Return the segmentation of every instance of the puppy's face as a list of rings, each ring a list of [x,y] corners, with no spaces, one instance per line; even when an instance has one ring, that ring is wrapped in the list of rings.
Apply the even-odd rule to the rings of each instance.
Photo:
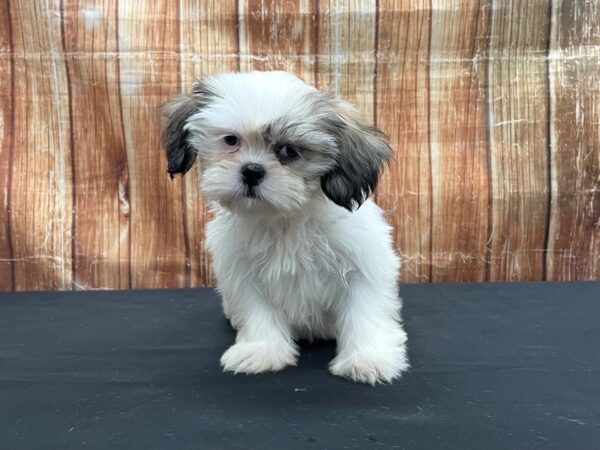
[[[167,118],[163,132],[170,174],[186,173],[199,155],[201,162],[201,187],[206,197],[235,212],[253,213],[272,212],[288,214],[302,209],[316,193],[322,192],[337,204],[349,210],[359,207],[375,188],[382,165],[390,156],[391,152],[380,131],[366,123],[351,105],[316,90],[292,75],[284,72],[251,72],[211,76],[197,83],[191,94],[175,98],[164,108]]]

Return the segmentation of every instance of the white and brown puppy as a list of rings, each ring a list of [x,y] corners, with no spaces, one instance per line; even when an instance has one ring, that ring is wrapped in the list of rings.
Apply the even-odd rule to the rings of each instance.
[[[223,73],[206,78],[194,86],[192,93],[175,98],[165,108],[166,121],[163,135],[170,174],[186,173],[199,155],[201,162],[201,189],[207,199],[214,202],[215,218],[206,227],[207,244],[214,259],[214,268],[225,314],[237,332],[236,342],[222,355],[221,363],[226,371],[253,373],[280,370],[297,362],[298,354],[297,339],[337,338],[337,356],[329,363],[332,374],[367,383],[390,382],[408,368],[406,353],[406,335],[401,324],[397,280],[399,260],[393,249],[389,227],[379,207],[366,198],[372,193],[383,165],[390,158],[391,150],[380,131],[367,123],[350,104],[319,91],[290,74],[282,72]]]

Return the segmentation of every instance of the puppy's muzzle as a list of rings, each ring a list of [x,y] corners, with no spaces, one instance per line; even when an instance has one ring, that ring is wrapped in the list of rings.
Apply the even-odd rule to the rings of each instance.
[[[265,174],[265,170],[262,165],[250,163],[243,166],[241,170],[242,177],[244,184],[250,188],[257,187],[263,179]]]

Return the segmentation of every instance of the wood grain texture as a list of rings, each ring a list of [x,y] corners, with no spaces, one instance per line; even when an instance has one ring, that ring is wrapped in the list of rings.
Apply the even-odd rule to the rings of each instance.
[[[316,14],[315,3],[311,0],[285,0],[281,1],[273,0],[240,0],[238,8],[240,29],[239,34],[240,71],[255,70],[284,70],[294,73],[305,81],[314,84],[315,80],[316,26]]]
[[[14,289],[14,276],[13,257],[10,222],[10,194],[12,166],[12,158],[14,143],[14,121],[15,117],[14,110],[14,60],[12,56],[12,27],[9,6],[8,2],[0,2],[0,291],[10,291]]]
[[[600,2],[576,0],[570,1],[555,0],[552,5],[552,24],[549,59],[551,110],[550,122],[552,157],[551,161],[552,197],[547,263],[547,279],[560,280],[600,279]]]
[[[486,252],[488,236],[489,176],[487,146],[486,115],[487,43],[490,5],[488,1],[468,0],[458,2],[435,0],[432,4],[430,55],[430,131],[432,190],[432,281],[484,281],[486,276]]]
[[[491,12],[491,21],[488,78],[488,93],[489,157],[491,172],[491,210],[490,237],[488,258],[489,270],[488,279],[518,281],[543,279],[544,273],[544,249],[548,225],[548,155],[549,151],[548,132],[548,83],[546,58],[549,40],[548,34],[550,17],[549,3],[545,0],[518,0],[510,3],[494,2]]]
[[[318,2],[318,42],[314,45],[318,49],[317,68],[317,87],[330,92],[351,102],[358,107],[368,120],[374,121],[374,106],[376,30],[377,3],[373,0],[358,0],[350,1],[330,0]]]
[[[182,287],[215,284],[202,231],[211,213],[199,193],[199,166],[171,182],[160,142],[160,105],[177,92],[188,92],[197,78],[222,71],[285,70],[350,101],[389,136],[395,152],[375,195],[394,227],[394,240],[403,261],[402,282],[600,279],[600,0],[283,0],[188,0],[145,2],[126,0],[3,0],[0,9],[0,290]]]
[[[124,289],[131,287],[130,272],[130,235],[129,172],[123,125],[121,118],[121,104],[119,80],[117,2],[69,0],[63,3],[63,34],[69,86],[71,130],[70,143],[72,147],[73,187],[73,238],[74,252],[73,283],[75,289],[83,289],[107,287]]]
[[[431,165],[429,139],[429,60],[431,25],[431,5],[429,0],[413,0],[402,3],[402,8],[398,8],[395,1],[382,1],[379,5],[377,64],[376,110],[377,124],[390,138],[390,142],[395,151],[394,157],[381,179],[377,194],[377,201],[388,213],[394,228],[394,238],[403,262],[401,276],[402,282],[425,282],[431,280]]]
[[[179,40],[178,8],[174,8],[171,2],[164,0],[149,3],[142,10],[135,2],[119,1],[118,6],[118,25],[119,69],[122,115],[129,172],[129,204],[131,227],[131,287],[135,288],[151,286],[160,287],[186,286],[186,249],[184,237],[182,178],[178,178],[171,182],[167,176],[163,150],[160,141],[160,117],[157,108],[179,89],[179,66],[178,62]]]
[[[13,146],[10,207],[11,235],[14,264],[14,288],[18,290],[45,289],[70,289],[72,273],[72,213],[71,153],[69,141],[70,125],[66,67],[64,62],[60,11],[53,2],[9,2],[13,46],[14,70],[14,142]]]

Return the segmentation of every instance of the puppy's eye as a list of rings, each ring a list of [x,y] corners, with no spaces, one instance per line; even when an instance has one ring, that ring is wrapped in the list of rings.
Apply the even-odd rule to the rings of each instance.
[[[276,152],[278,157],[282,163],[288,162],[292,161],[296,159],[300,156],[298,149],[293,146],[287,144],[279,147]]]
[[[237,136],[233,135],[228,135],[223,138],[224,143],[229,146],[237,146],[239,143],[239,139]]]

